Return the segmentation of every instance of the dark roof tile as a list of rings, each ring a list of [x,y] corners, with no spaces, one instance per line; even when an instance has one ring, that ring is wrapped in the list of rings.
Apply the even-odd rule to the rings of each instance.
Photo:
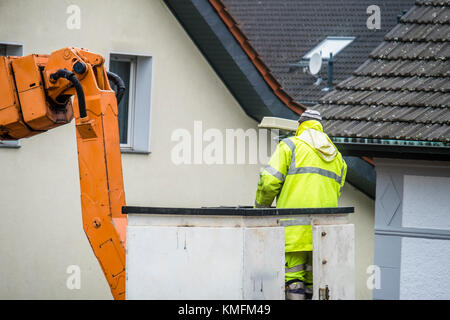
[[[412,91],[416,90],[425,91],[434,91],[440,89],[434,85],[434,81],[435,82],[443,79],[438,78],[428,77],[414,77],[409,79],[413,80],[408,82],[402,87],[402,89],[406,89]]]
[[[425,107],[428,107],[433,106],[430,100],[431,100],[433,96],[436,93],[431,92],[427,92],[423,93],[419,91],[413,92],[414,93],[418,93],[420,94],[415,97],[410,97],[410,99],[400,102],[402,103],[410,105]]]
[[[373,105],[365,109],[362,115],[361,120],[364,120],[379,121],[384,118],[388,115],[394,113],[397,108],[386,107],[382,107],[374,105]]]
[[[450,43],[446,42],[440,42],[436,43],[430,42],[405,42],[401,43],[393,42],[385,42],[383,46],[371,54],[371,57],[378,59],[386,59],[390,60],[405,59],[412,59],[443,60],[449,58],[450,52]]]
[[[407,35],[413,28],[417,27],[416,25],[412,24],[397,24],[391,31],[386,34],[385,39],[386,40],[394,41],[415,39],[413,38],[408,38]],[[380,46],[382,45],[381,43]]]
[[[449,124],[450,124],[450,114],[446,108],[428,108],[426,112],[423,113],[423,118],[428,120],[432,123]]]
[[[388,118],[390,114],[394,113],[396,108],[389,107],[385,107],[372,105],[368,108],[366,108],[365,112],[366,112],[364,117],[360,117],[359,120],[365,120],[380,121],[380,120]],[[355,117],[358,115],[354,115]]]
[[[416,134],[417,139],[422,140],[431,140],[436,137],[440,137],[442,132],[446,131],[445,130],[442,125],[438,124],[428,124],[426,125],[421,127]]]
[[[398,24],[394,29],[385,36],[385,40],[396,41],[431,41],[435,42],[450,41],[450,25],[446,24],[445,25],[439,24]]]
[[[407,107],[401,106],[403,107],[398,107],[392,108],[393,112],[388,115],[390,116],[386,118],[386,121],[394,122],[396,121],[411,122],[415,122],[415,119],[416,121],[418,115],[423,112],[423,108],[415,107]],[[383,121],[385,120],[379,119],[375,119],[378,121]]]
[[[417,60],[412,61],[406,60],[396,60],[401,62],[397,67],[392,69],[387,72],[388,75],[405,76],[412,76],[416,75],[421,76],[428,75],[431,74],[426,72],[433,68],[437,65],[432,62],[430,66],[430,62]]]
[[[425,42],[420,43],[409,42],[397,44],[396,45],[395,49],[385,58],[390,59],[415,59],[419,57],[426,49],[430,44]]]
[[[355,87],[354,86],[362,81],[360,77],[351,76],[345,80],[339,83],[336,87],[340,89],[351,88]]]
[[[409,123],[408,125],[403,128],[402,129],[402,130],[398,132],[396,136],[399,137],[396,139],[405,140],[417,140],[416,133],[417,133],[419,129],[423,127],[423,124],[413,123]]]
[[[363,118],[356,115],[357,114],[358,114],[364,110],[367,109],[365,108],[367,107],[358,105],[359,106],[350,105],[349,108],[345,109],[342,113],[338,113],[337,116],[341,119],[346,119],[359,120]]]
[[[369,91],[373,93],[367,96],[363,99],[359,101],[359,103],[367,105],[371,105],[382,104],[378,102],[380,102],[384,100],[389,93],[388,91]]]
[[[370,55],[371,57],[380,59],[387,58],[390,53],[395,49],[397,48],[398,44],[397,42],[382,42]]]
[[[365,99],[366,99],[373,94],[379,93],[376,91],[350,91],[350,92],[336,100],[334,103],[341,104],[359,104]]]
[[[401,18],[401,22],[385,36],[385,41],[373,50],[368,59],[356,69],[351,77],[336,86],[336,90],[329,93],[321,103],[320,109],[326,122],[326,128],[336,137],[356,137],[376,139],[388,139],[442,142],[450,146],[450,25],[450,0],[442,1],[425,0],[417,1],[417,5]]]
[[[448,25],[435,25],[435,27],[432,33],[425,38],[425,40],[438,41],[450,41],[450,25],[446,24]]]
[[[410,23],[436,23],[445,24],[443,23],[450,24],[450,7],[446,6],[415,6],[409,11],[401,18],[401,22]]]
[[[376,77],[371,79],[377,82],[375,88],[378,90],[386,90],[393,91],[403,89],[405,85],[412,81],[413,78],[401,77]]]
[[[443,6],[445,5],[450,6],[450,0],[416,0],[416,4],[421,5],[428,5]]]
[[[440,125],[442,126],[435,126],[428,134],[427,140],[434,141],[432,140],[437,140],[450,141],[450,127],[448,126],[444,126]]]
[[[246,36],[253,47],[285,90],[300,103],[316,103],[320,97],[324,95],[323,89],[327,84],[327,64],[324,63],[319,74],[324,81],[319,85],[314,85],[315,79],[301,68],[290,68],[290,64],[297,63],[302,59],[305,54],[328,36],[352,36],[356,39],[335,57],[333,83],[338,83],[344,80],[366,59],[368,54],[384,39],[384,35],[397,23],[397,16],[404,10],[409,8],[414,4],[414,0],[381,0],[377,2],[382,11],[382,22],[380,30],[370,30],[366,27],[367,13],[367,7],[373,4],[373,0],[350,0],[346,1],[326,0],[305,1],[291,0],[267,0],[263,1],[247,0],[222,0],[229,12],[237,22],[239,27]]]
[[[431,95],[425,105],[427,105],[435,107],[449,107],[450,105],[450,94],[448,93],[435,92],[432,96]]]
[[[400,101],[405,99],[405,97],[409,96],[410,92],[408,91],[385,91],[386,94],[384,96],[380,101],[373,102],[380,105],[393,106],[397,106],[401,105]]]

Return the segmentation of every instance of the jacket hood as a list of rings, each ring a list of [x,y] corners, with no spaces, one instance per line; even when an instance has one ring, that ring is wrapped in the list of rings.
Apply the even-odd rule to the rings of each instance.
[[[317,152],[322,159],[328,162],[332,161],[336,157],[338,153],[336,148],[327,135],[323,132],[323,128],[320,122],[313,120],[308,120],[300,124],[297,130],[295,135],[300,139],[306,143]]]

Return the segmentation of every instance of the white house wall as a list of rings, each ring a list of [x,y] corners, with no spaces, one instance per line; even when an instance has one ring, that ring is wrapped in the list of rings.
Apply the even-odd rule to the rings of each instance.
[[[450,263],[450,240],[417,238],[409,237],[403,237],[401,245],[401,263],[400,286],[400,299],[425,300],[438,300],[436,299],[448,300],[450,297],[449,287],[450,279],[449,267]]]
[[[449,212],[450,176],[450,162],[385,159],[375,159],[377,175],[377,190],[375,222],[375,264],[379,266],[381,271],[381,286],[373,292],[374,299],[450,299],[450,293],[448,289],[450,281],[450,274],[447,269],[450,264],[449,248],[450,244]]]
[[[355,207],[355,212],[349,215],[349,222],[355,224],[355,283],[356,287],[355,292],[356,299],[372,300],[372,289],[367,284],[369,278],[372,274],[371,267],[374,263],[373,261],[374,239],[374,220],[375,204],[373,200],[358,190],[348,183],[345,183],[342,195],[339,202],[339,206],[351,206]]]

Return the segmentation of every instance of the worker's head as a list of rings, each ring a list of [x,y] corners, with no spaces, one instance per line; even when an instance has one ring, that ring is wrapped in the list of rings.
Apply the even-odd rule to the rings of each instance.
[[[299,124],[306,121],[313,120],[321,122],[322,120],[321,113],[315,110],[308,109],[303,112],[298,120]]]
[[[321,122],[322,118],[319,112],[314,110],[307,110],[302,113],[302,114],[298,120],[299,125],[295,134],[297,136],[301,134],[304,130],[309,129],[314,129],[323,132],[323,128]]]

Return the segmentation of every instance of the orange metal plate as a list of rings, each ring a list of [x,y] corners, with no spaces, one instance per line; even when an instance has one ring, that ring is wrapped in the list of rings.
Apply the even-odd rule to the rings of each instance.
[[[49,103],[46,101],[45,90],[41,75],[38,65],[45,61],[45,57],[36,55],[31,55],[16,59],[12,62],[12,66],[15,78],[19,98],[22,109],[23,118],[27,125],[34,130],[48,130],[57,126],[68,123],[72,120],[72,115],[71,104],[68,104],[69,112],[59,112],[51,108]]]
[[[37,134],[27,127],[23,120],[17,95],[16,88],[10,66],[11,61],[15,59],[15,57],[0,57],[0,139],[5,140],[14,140]]]

